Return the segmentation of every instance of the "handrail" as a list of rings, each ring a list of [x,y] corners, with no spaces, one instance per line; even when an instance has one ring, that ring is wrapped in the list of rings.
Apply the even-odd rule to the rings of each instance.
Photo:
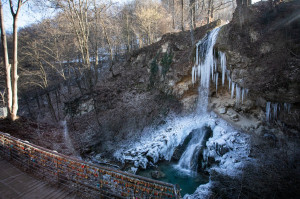
[[[142,198],[180,198],[180,188],[172,184],[136,175],[115,169],[90,163],[71,157],[59,153],[11,136],[8,134],[0,132],[0,152],[11,160],[18,163],[23,167],[37,172],[41,172],[50,180],[59,181],[64,181],[65,184],[72,184],[72,186],[68,186],[78,189],[93,189],[105,196],[109,196],[117,198],[131,197]]]

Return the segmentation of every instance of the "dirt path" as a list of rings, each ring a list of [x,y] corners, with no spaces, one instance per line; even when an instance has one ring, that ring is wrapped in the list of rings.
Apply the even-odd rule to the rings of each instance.
[[[70,191],[56,187],[54,187],[40,180],[38,180],[23,172],[8,162],[4,160],[0,157],[0,199],[59,199],[67,199],[76,198],[76,195]]]

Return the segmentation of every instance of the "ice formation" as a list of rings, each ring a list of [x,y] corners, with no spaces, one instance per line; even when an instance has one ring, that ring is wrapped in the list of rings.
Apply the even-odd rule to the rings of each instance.
[[[209,88],[210,78],[212,74],[213,76],[215,62],[213,54],[213,48],[217,38],[218,33],[220,29],[221,28],[214,28],[210,33],[206,35],[204,39],[200,40],[196,45],[196,65],[192,68],[195,68],[193,70],[197,71],[198,78],[200,78],[200,85],[205,88]],[[196,81],[196,77],[195,76],[194,81]],[[194,74],[195,73],[191,74],[194,75]]]
[[[278,117],[279,113],[280,115],[281,108],[283,105],[283,109],[284,113],[290,114],[291,104],[287,103],[283,103],[273,102],[267,102],[266,105],[266,121],[269,122],[276,121]]]
[[[146,129],[143,133],[142,139],[138,142],[132,143],[125,143],[119,150],[115,152],[114,156],[120,161],[124,163],[127,162],[133,162],[135,167],[140,167],[145,169],[147,165],[151,165],[157,163],[160,159],[170,160],[176,147],[182,144],[184,140],[189,134],[192,130],[204,126],[209,126],[210,128],[214,128],[216,124],[214,119],[207,117],[207,115],[203,116],[191,115],[192,116],[170,118],[167,123],[159,129],[152,128]]]
[[[218,89],[218,75],[220,74],[216,73],[216,93]]]
[[[226,66],[226,57],[225,53],[220,51],[219,54],[221,66],[222,72],[222,85],[224,85],[225,81]]]
[[[247,162],[253,161],[253,159],[249,158],[250,149],[249,140],[249,135],[243,134],[236,131],[230,128],[222,126],[222,121],[221,124],[216,126],[213,131],[213,136],[206,143],[207,147],[203,153],[204,157],[204,161],[211,157],[220,163],[210,168],[209,171],[213,170],[220,173],[233,177],[242,176],[243,168]],[[187,199],[195,199],[210,198],[211,194],[211,188],[214,181],[209,181],[209,183],[205,184],[199,186],[196,191],[192,194],[187,194],[182,198]]]
[[[241,89],[238,85],[237,83],[236,86],[236,104],[239,104],[241,100]]]
[[[231,99],[232,99],[234,95],[235,84],[236,83],[232,82],[231,91]]]

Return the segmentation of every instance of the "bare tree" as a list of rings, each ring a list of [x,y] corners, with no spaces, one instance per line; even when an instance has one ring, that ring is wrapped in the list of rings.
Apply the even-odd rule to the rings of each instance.
[[[12,68],[12,75],[11,77],[10,70],[10,66],[8,60],[8,56],[7,43],[5,33],[3,14],[2,5],[2,1],[0,1],[1,3],[1,32],[2,46],[4,55],[4,59],[6,70],[6,79],[7,83],[6,86],[9,94],[8,95],[8,108],[10,113],[9,114],[10,118],[14,121],[18,118],[17,114],[18,108],[18,57],[18,19],[21,7],[29,0],[18,0],[17,3],[16,3],[11,0],[9,0],[10,11],[13,18],[13,64],[11,70]],[[12,85],[11,87],[9,86]]]
[[[181,0],[181,30],[184,31],[184,0]]]
[[[12,107],[12,97],[11,78],[11,66],[9,63],[8,53],[7,44],[6,33],[4,24],[3,11],[2,5],[2,1],[0,0],[0,11],[1,29],[1,37],[3,53],[3,57],[5,68],[6,83],[7,97],[7,103],[8,115],[9,119],[11,117]]]

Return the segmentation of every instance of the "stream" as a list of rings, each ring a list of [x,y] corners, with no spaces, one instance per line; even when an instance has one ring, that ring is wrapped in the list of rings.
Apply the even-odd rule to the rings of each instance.
[[[162,175],[165,175],[157,180],[163,181],[168,183],[177,184],[180,186],[181,190],[181,196],[194,193],[197,188],[200,184],[205,184],[209,181],[209,177],[206,175],[199,173],[195,172],[191,172],[188,170],[184,170],[178,169],[177,163],[173,162],[163,161],[156,166],[158,167],[154,167],[144,170],[140,170],[137,174],[145,177],[152,178],[154,179],[150,173],[158,171],[164,174]]]

